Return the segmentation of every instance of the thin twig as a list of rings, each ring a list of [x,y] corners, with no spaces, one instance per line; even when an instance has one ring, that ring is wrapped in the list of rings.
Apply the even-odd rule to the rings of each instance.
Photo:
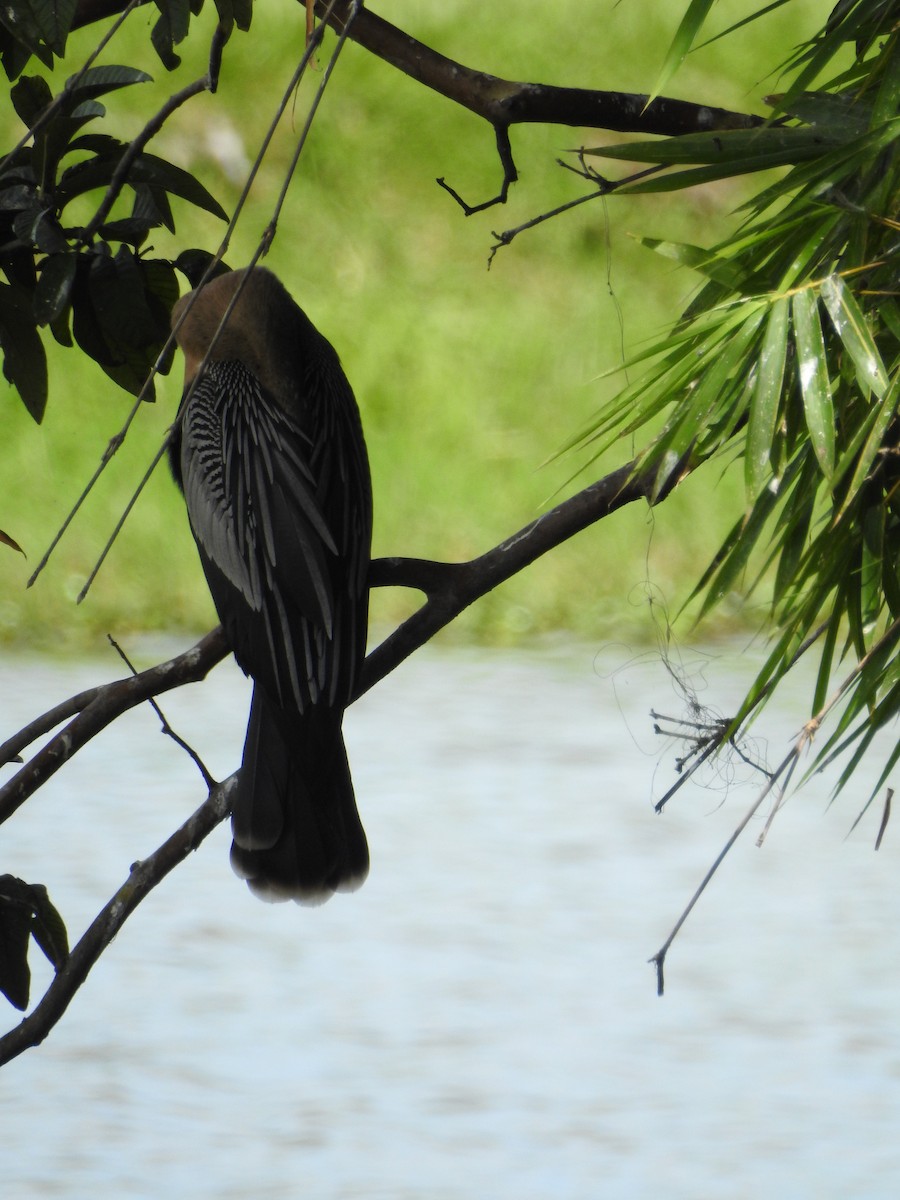
[[[884,649],[900,632],[900,618],[894,621],[844,679],[836,690],[820,709],[804,726],[792,749],[770,777],[743,819],[736,828],[706,874],[659,951],[648,961],[656,965],[657,977],[657,993],[662,996],[664,988],[663,968],[666,954],[690,913],[730,850],[771,791],[782,774],[786,773],[780,788],[780,796],[761,836],[761,841],[771,823],[772,816],[779,810],[801,754],[813,740],[823,722],[847,692],[873,657]],[[813,636],[804,643],[797,655],[813,643]],[[824,625],[816,633],[816,637]]]
[[[168,118],[188,101],[197,95],[212,90],[210,76],[208,74],[193,81],[171,96],[126,148],[119,161],[104,195],[93,216],[81,233],[76,245],[81,247],[89,245],[108,216],[115,202],[128,182],[131,170],[147,144],[162,128]],[[221,36],[221,27],[217,26],[216,33]]]
[[[218,250],[212,257],[197,287],[197,291],[207,282],[226,253],[238,221],[282,117],[300,80],[323,37],[325,25],[317,27],[287,86],[249,172]],[[108,444],[96,469],[58,530],[26,585],[31,587],[44,569],[60,541],[110,461],[122,444],[153,383],[154,378],[174,346],[178,328],[187,315],[186,309],[177,325],[169,334],[139,394],[122,427]],[[170,429],[128,503],[78,596],[79,603],[83,601],[129,514],[164,453],[171,436]],[[217,77],[216,65],[221,55],[221,46],[214,35],[210,53],[210,68],[207,79],[213,83]],[[233,299],[211,343],[198,377],[238,297],[239,293]],[[264,234],[250,263],[251,269],[266,250],[271,239]]]
[[[580,171],[561,160],[557,160],[558,164],[586,179],[594,184],[594,190],[542,213],[515,227],[499,233],[492,230],[492,235],[496,240],[489,250],[488,267],[492,265],[493,260],[499,250],[508,245],[520,234],[581,205],[592,200],[610,195],[620,188],[641,178],[661,170],[661,166],[653,166],[618,180],[610,180],[593,171]]]
[[[165,455],[171,435],[171,426],[169,431],[154,457],[125,506],[76,599],[77,605],[82,603],[108,554],[132,510],[160,461]]]
[[[31,587],[43,571],[56,548],[108,465],[123,444],[133,422],[150,392],[155,378],[174,342],[171,332],[150,371],[121,428],[109,441],[94,472],[60,526],[27,582],[26,586]],[[208,73],[205,78],[195,81],[169,101],[178,101],[170,111],[174,111],[189,98],[205,90],[214,91],[217,82],[222,50],[222,38],[221,27],[217,26],[211,42]],[[131,144],[141,143],[141,149],[152,135],[146,132],[159,118],[159,112]],[[132,498],[129,507],[133,507],[141,488]],[[121,161],[115,175],[119,177],[122,165]],[[100,207],[112,193],[109,189]],[[119,191],[125,181],[123,173]],[[154,458],[154,467],[161,456]],[[95,218],[91,224],[99,225]],[[159,123],[159,129],[164,122],[164,118]],[[129,167],[133,161],[133,156],[129,161]],[[149,477],[149,471],[144,480]]]
[[[50,714],[31,722],[21,734],[9,739],[7,747],[28,735],[27,745],[44,731],[39,728],[51,720],[50,729],[59,723],[61,710],[75,711],[73,718],[0,788],[0,824],[7,819],[83,747],[124,713],[144,702],[150,697],[201,679],[228,653],[229,647],[221,627],[217,627],[187,652],[134,676],[108,683],[82,693],[52,710]]]
[[[208,770],[199,755],[181,736],[177,734],[154,697],[147,697],[147,701],[160,720],[163,734],[168,736],[185,751],[195,764],[200,772],[208,789],[212,789],[217,782]],[[113,648],[130,670],[133,676],[137,676],[138,672],[120,644],[112,635],[108,634],[108,640]]]
[[[649,962],[655,964],[657,979],[657,994],[661,997],[664,993],[664,962],[669,949],[695,906],[736,842],[772,790],[781,774],[787,770],[788,774],[785,787],[797,760],[798,748],[795,746],[768,780],[757,797],[735,829],[706,873],[663,944]]]

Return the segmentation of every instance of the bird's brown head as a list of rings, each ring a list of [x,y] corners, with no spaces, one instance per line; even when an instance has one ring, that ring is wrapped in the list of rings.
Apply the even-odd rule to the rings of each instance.
[[[171,319],[177,342],[185,356],[185,388],[189,385],[209,352],[208,362],[240,360],[274,396],[283,396],[291,382],[284,377],[284,368],[294,361],[301,336],[308,322],[279,280],[264,267],[238,269],[216,277],[204,286],[181,297],[174,306]],[[236,294],[237,299],[232,310],[227,312]]]

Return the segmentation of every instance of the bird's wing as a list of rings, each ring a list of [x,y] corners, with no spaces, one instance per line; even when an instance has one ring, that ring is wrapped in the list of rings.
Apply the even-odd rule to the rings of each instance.
[[[333,647],[337,546],[317,498],[317,484],[310,465],[311,443],[301,429],[269,399],[253,375],[238,362],[212,363],[186,402],[181,419],[181,476],[189,517],[215,603],[240,665],[263,684],[274,698],[302,710],[318,698],[330,674]]]

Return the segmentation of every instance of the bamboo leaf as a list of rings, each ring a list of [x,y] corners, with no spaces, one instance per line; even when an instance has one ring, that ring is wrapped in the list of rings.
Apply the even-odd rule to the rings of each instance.
[[[789,306],[787,298],[781,297],[772,304],[757,364],[757,379],[749,416],[745,465],[745,480],[750,497],[755,498],[767,481],[770,468],[771,453],[785,372],[789,315]]]
[[[823,474],[830,480],[834,471],[835,441],[834,411],[828,375],[827,358],[816,297],[812,289],[806,288],[796,293],[792,300],[792,314],[795,344],[797,353],[797,371],[807,424],[812,445]]]
[[[692,0],[679,25],[668,51],[661,71],[648,100],[648,104],[659,94],[680,66],[695,40],[712,5],[713,0]]]
[[[581,150],[583,154],[608,158],[665,165],[727,164],[753,170],[743,165],[757,161],[792,163],[820,156],[843,144],[848,138],[816,126],[760,126],[750,129],[712,131],[674,136],[658,140],[645,140],[615,144]],[[867,131],[864,124],[854,132],[860,136]]]
[[[900,403],[900,371],[895,376],[878,410],[876,418],[861,453],[838,517],[842,518],[870,472],[883,444],[885,434]]]
[[[718,256],[713,252],[690,244],[680,243],[649,237],[642,237],[637,240],[644,246],[665,257],[705,275],[731,290],[739,290],[744,274],[735,263]]]
[[[844,346],[854,363],[860,385],[863,390],[871,389],[879,398],[883,398],[889,385],[887,373],[876,345],[863,315],[854,297],[840,276],[831,274],[821,284],[821,294],[833,325]]]

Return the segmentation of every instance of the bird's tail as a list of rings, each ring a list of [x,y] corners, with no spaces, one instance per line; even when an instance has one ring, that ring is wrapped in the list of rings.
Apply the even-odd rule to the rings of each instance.
[[[255,685],[241,769],[233,805],[231,863],[237,874],[246,880],[254,894],[268,901],[293,900],[309,904],[323,903],[335,891],[353,890],[361,885],[368,872],[369,858],[365,834],[358,815],[341,727],[342,711],[318,705],[301,716],[279,708]]]

